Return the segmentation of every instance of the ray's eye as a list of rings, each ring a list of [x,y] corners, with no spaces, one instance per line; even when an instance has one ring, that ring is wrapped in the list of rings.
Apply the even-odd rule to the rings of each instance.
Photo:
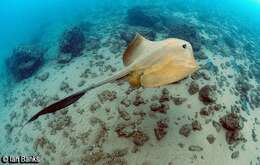
[[[181,46],[185,49],[187,46],[188,45],[184,44]]]

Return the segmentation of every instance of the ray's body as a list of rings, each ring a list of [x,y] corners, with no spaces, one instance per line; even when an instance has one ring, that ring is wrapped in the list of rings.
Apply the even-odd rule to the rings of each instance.
[[[84,94],[90,90],[103,85],[107,83],[113,82],[123,77],[128,77],[128,81],[132,86],[155,87],[164,85],[181,80],[190,74],[197,70],[198,66],[194,58],[191,44],[188,42],[183,40],[172,38],[160,41],[150,41],[141,36],[142,35],[137,34],[133,41],[129,45],[125,51],[123,55],[123,60],[125,68],[108,78],[96,83],[85,89],[71,95],[48,106],[34,115],[25,125],[35,120],[42,115],[55,112],[64,108],[72,104],[82,97]]]

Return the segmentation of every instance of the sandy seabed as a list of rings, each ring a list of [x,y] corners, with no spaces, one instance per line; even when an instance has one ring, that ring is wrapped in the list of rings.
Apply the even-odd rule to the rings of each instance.
[[[82,56],[74,58],[67,64],[60,64],[53,60],[47,63],[33,76],[18,83],[10,93],[12,99],[4,108],[9,117],[1,120],[1,126],[2,134],[0,142],[0,154],[15,155],[40,155],[41,164],[119,164],[142,165],[186,165],[190,164],[203,165],[214,165],[225,164],[232,165],[259,164],[260,160],[259,150],[260,142],[257,138],[260,134],[260,107],[248,107],[248,113],[242,110],[239,101],[240,97],[236,93],[235,87],[239,76],[239,72],[226,64],[235,60],[234,56],[223,56],[212,51],[204,44],[201,49],[207,58],[198,60],[201,69],[195,74],[177,83],[157,88],[131,88],[127,82],[123,80],[91,90],[75,104],[56,113],[43,116],[28,125],[20,132],[19,131],[23,123],[45,106],[72,93],[80,90],[122,68],[121,54],[125,47],[116,48],[120,43],[116,29],[125,29],[123,24],[117,24],[118,16],[111,16],[110,21],[104,22],[101,17],[94,28],[102,38],[100,42],[101,47],[94,50],[85,50]],[[239,116],[239,120],[244,124],[237,131],[239,135],[229,145],[226,137],[228,132],[219,119],[231,112],[231,108]],[[215,92],[216,102],[206,105],[199,98],[199,92],[205,85],[216,85]],[[214,73],[202,67],[210,61],[218,68],[218,72]],[[215,34],[211,34],[201,29],[200,35],[209,40],[214,38]],[[58,54],[56,42],[49,50],[48,54]],[[249,61],[245,59],[236,59],[236,62],[246,67]],[[194,94],[189,91],[192,83],[196,83],[200,89],[194,89]],[[250,84],[259,89],[259,85],[255,79],[250,79]],[[166,37],[163,33],[158,33],[156,39],[160,40]],[[198,19],[190,18],[193,23],[203,25]],[[225,43],[221,41],[223,45],[222,52],[229,51]],[[237,48],[235,53],[242,54],[242,50]],[[176,13],[176,16],[182,17],[183,13]],[[237,104],[237,109],[233,107]]]

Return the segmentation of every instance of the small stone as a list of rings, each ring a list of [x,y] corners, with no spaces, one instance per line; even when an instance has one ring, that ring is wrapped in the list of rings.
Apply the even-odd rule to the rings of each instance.
[[[221,129],[221,125],[217,122],[213,120],[212,122],[213,128],[214,126],[216,130],[218,133]]]
[[[159,100],[159,102],[165,102],[170,100],[169,92],[167,88],[165,88],[162,90],[162,94]]]
[[[188,90],[189,94],[193,95],[197,93],[199,90],[199,85],[194,81],[192,81],[190,85]]]
[[[239,130],[243,128],[243,123],[241,122],[243,122],[237,114],[233,113],[230,113],[220,118],[219,121],[226,130],[231,131]]]
[[[162,113],[166,113],[169,108],[169,105],[168,104],[158,103],[154,103],[150,105],[150,107],[151,111],[156,112]]]
[[[120,123],[116,126],[115,130],[118,136],[121,137],[129,137],[133,135],[134,131],[134,129],[132,125],[130,124]]]
[[[131,116],[130,117],[129,113],[124,110],[123,110],[120,108],[118,108],[118,112],[121,118],[122,118],[127,121],[130,120]]]
[[[180,128],[179,133],[180,134],[186,137],[188,137],[191,131],[191,125],[190,124],[186,124],[184,125]]]
[[[255,132],[255,129],[252,129],[252,134],[251,135],[254,142],[257,142],[258,141],[257,136]]]
[[[239,154],[239,151],[236,151],[231,154],[231,158],[234,159],[238,158]]]
[[[57,61],[58,59],[58,63],[62,64],[66,64],[66,63],[70,62],[71,58],[72,60],[72,55],[69,53],[61,53],[58,57]]]
[[[209,116],[210,114],[210,113],[207,108],[208,107],[203,107],[200,111],[200,115],[205,116]]]
[[[226,140],[228,144],[233,144],[238,141],[240,140],[240,132],[238,131],[226,131]]]
[[[78,84],[78,87],[82,87],[86,82],[85,80],[81,80]]]
[[[202,130],[202,129],[201,125],[199,121],[196,120],[192,122],[192,128],[194,131],[198,131]]]
[[[157,139],[157,140],[161,140],[167,133],[168,125],[167,120],[161,120],[157,122],[157,127],[154,129],[155,135]]]
[[[145,145],[143,144],[149,140],[149,138],[146,134],[141,131],[137,130],[139,131],[134,131],[133,136],[132,134],[134,144],[138,145],[139,146]]]
[[[172,99],[175,104],[176,105],[180,105],[187,100],[186,98],[176,97],[172,97]]]
[[[138,95],[137,95],[133,103],[133,105],[138,106],[145,103],[143,97],[142,97]]]
[[[129,107],[131,105],[131,101],[128,99],[124,99],[121,101],[121,105],[122,103],[125,107]]]
[[[178,143],[178,146],[181,148],[185,147],[184,146],[184,144],[182,143]]]
[[[43,75],[37,76],[37,80],[38,79],[42,81],[43,81],[47,80],[49,76],[49,72],[44,72],[46,73],[41,74]]]
[[[207,136],[207,141],[210,143],[208,144],[213,144],[215,140],[215,137],[211,134]]]
[[[98,102],[93,103],[90,107],[90,111],[93,112],[94,112],[101,107],[101,104]]]
[[[112,101],[117,98],[116,94],[117,94],[115,91],[106,90],[102,91],[99,95],[98,93],[98,97],[101,103],[104,103],[106,101]]]
[[[216,93],[216,86],[214,85],[206,85],[202,87],[199,92],[199,99],[205,104],[209,104],[213,103],[217,100]]]
[[[189,148],[189,151],[202,151],[204,149],[202,147],[194,145],[190,145],[192,146],[189,146],[188,150]]]

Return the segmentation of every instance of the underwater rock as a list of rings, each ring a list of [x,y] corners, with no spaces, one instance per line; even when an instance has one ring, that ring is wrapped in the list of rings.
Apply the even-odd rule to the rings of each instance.
[[[160,18],[157,16],[153,15],[143,8],[139,6],[138,6],[136,7],[135,7],[128,9],[127,14],[127,23],[130,25],[136,26],[153,27],[158,21],[159,23]]]
[[[79,56],[81,53],[85,48],[86,40],[83,31],[78,27],[72,27],[72,28],[65,31],[62,36],[60,40],[59,46],[59,50],[62,56],[63,55],[70,54],[73,56]]]
[[[62,64],[66,64],[66,63],[70,62],[71,58],[72,60],[72,55],[68,53],[61,53],[58,57],[58,63]]]
[[[217,100],[216,91],[216,86],[214,85],[206,85],[202,87],[199,92],[199,99],[205,104],[209,104],[213,103]]]
[[[135,131],[134,131],[132,135],[133,141],[134,144],[138,146],[141,146],[145,144],[149,139],[148,135],[147,135],[143,132],[139,130]]]
[[[204,60],[208,59],[208,57],[204,52],[200,50],[201,51],[196,52],[194,55],[196,59]]]
[[[208,144],[213,144],[216,138],[211,134],[209,134],[206,139],[208,139],[206,140],[210,143]]]
[[[242,78],[238,78],[236,82],[235,88],[239,93],[243,95],[244,93],[246,95],[248,91],[252,88],[253,88],[253,85],[250,84]]]
[[[72,120],[71,116],[66,115],[62,115],[58,117],[53,119],[53,120],[48,123],[48,127],[52,128],[51,129],[51,133],[54,134],[58,131],[59,131],[66,127],[70,126],[71,123],[72,125]]]
[[[118,97],[116,95],[118,94],[114,91],[106,90],[103,91],[101,92],[103,93],[98,94],[98,97],[101,103],[103,103],[107,101],[112,101]]]
[[[106,154],[102,151],[95,151],[93,152],[87,152],[82,154],[81,157],[81,163],[84,164],[96,164],[101,160],[105,158]]]
[[[86,82],[85,80],[81,80],[78,84],[77,86],[80,87],[84,86]]]
[[[35,151],[39,151],[37,150],[42,149],[45,153],[46,155],[50,155],[52,153],[56,153],[56,147],[55,143],[51,142],[47,137],[41,136],[43,137],[38,137],[34,142],[33,147]]]
[[[8,69],[12,74],[14,78],[18,81],[25,79],[31,76],[42,66],[44,62],[44,58],[43,57],[45,53],[45,51],[43,48],[35,46],[29,45],[23,45],[25,46],[20,46],[14,49],[12,55],[6,60],[6,64]]]
[[[94,103],[90,105],[90,111],[93,112],[94,112],[100,108],[101,108],[101,104],[98,102],[94,102]]]
[[[260,106],[260,89],[254,88],[250,93],[250,103],[251,107],[259,108]]]
[[[62,81],[60,85],[60,90],[65,92],[68,93],[72,92],[73,90],[67,82]]]
[[[213,120],[212,123],[213,126],[216,130],[218,133],[221,129],[221,126],[219,122],[218,124],[218,122]]]
[[[47,72],[43,73],[43,74],[36,77],[38,79],[42,81],[43,81],[47,80],[49,76],[49,72]]]
[[[184,124],[179,130],[179,134],[184,135],[182,136],[188,137],[191,132],[192,128],[190,124]]]
[[[165,87],[162,91],[162,93],[159,99],[159,101],[160,103],[165,102],[170,100],[169,90],[166,88]]]
[[[256,142],[258,141],[256,132],[255,127],[253,130],[252,128],[251,134],[253,141]]]
[[[134,131],[134,127],[132,123],[120,123],[116,126],[115,131],[119,137],[124,137],[128,138],[126,137],[131,137]]]
[[[126,107],[129,107],[131,104],[131,100],[130,100],[126,98],[124,98],[120,103]]]
[[[191,125],[192,125],[192,130],[195,131],[201,131],[202,129],[201,125],[199,121],[195,120],[196,121],[193,121]]]
[[[201,147],[196,145],[193,145],[189,146],[188,150],[189,148],[189,151],[202,151],[204,149]]]
[[[239,116],[237,114],[233,113],[230,113],[220,118],[219,121],[221,123],[222,127],[229,131],[233,131],[240,130],[243,128],[243,123]]]
[[[100,42],[98,38],[96,38],[90,37],[92,38],[87,38],[86,41],[87,45],[86,43],[85,48],[87,51],[98,50],[101,46],[100,47]]]
[[[236,151],[232,153],[231,156],[232,159],[235,159],[239,157],[239,151]]]
[[[134,98],[136,99],[133,101],[133,105],[138,106],[142,104],[145,104],[144,98],[138,95]]]
[[[184,102],[187,101],[187,98],[177,97],[171,97],[171,98],[175,105],[180,105]]]
[[[209,116],[210,114],[210,112],[207,107],[203,107],[202,109],[201,107],[200,114],[200,115],[205,116]]]
[[[199,90],[199,85],[194,81],[192,81],[188,89],[189,94],[192,95],[196,94]]]
[[[233,113],[230,113],[220,118],[219,121],[221,123],[222,127],[226,129],[226,140],[228,144],[233,144],[238,141],[242,139],[241,136],[240,131],[243,127],[243,121],[237,114]]]
[[[127,121],[131,119],[131,117],[129,113],[128,112],[124,110],[123,110],[119,105],[118,112],[121,118]]]
[[[214,112],[214,111],[218,111],[223,107],[219,104],[211,104],[213,105],[209,105],[208,107],[203,107],[200,111],[200,115],[204,116],[208,116],[212,114],[213,116]]]
[[[168,121],[166,120],[161,120],[157,122],[157,126],[158,127],[154,128],[154,132],[157,139],[157,140],[161,140],[167,133],[168,125]]]
[[[203,41],[202,41],[203,39],[199,34],[195,26],[193,25],[188,25],[184,23],[178,23],[174,24],[171,24],[168,28],[169,32],[168,37],[173,38],[171,37],[178,38],[179,38],[187,41],[191,43],[192,46],[194,51],[196,52],[200,51],[201,47]]]
[[[217,66],[215,65],[210,61],[208,62],[200,68],[203,69],[204,69],[208,71],[216,74],[216,72],[217,74],[219,70]]]
[[[150,110],[154,112],[165,113],[167,113],[167,110],[169,110],[169,105],[168,104],[158,103],[152,103],[150,106]]]
[[[6,124],[4,128],[5,128],[7,135],[10,135],[12,132],[14,127],[10,124]]]

